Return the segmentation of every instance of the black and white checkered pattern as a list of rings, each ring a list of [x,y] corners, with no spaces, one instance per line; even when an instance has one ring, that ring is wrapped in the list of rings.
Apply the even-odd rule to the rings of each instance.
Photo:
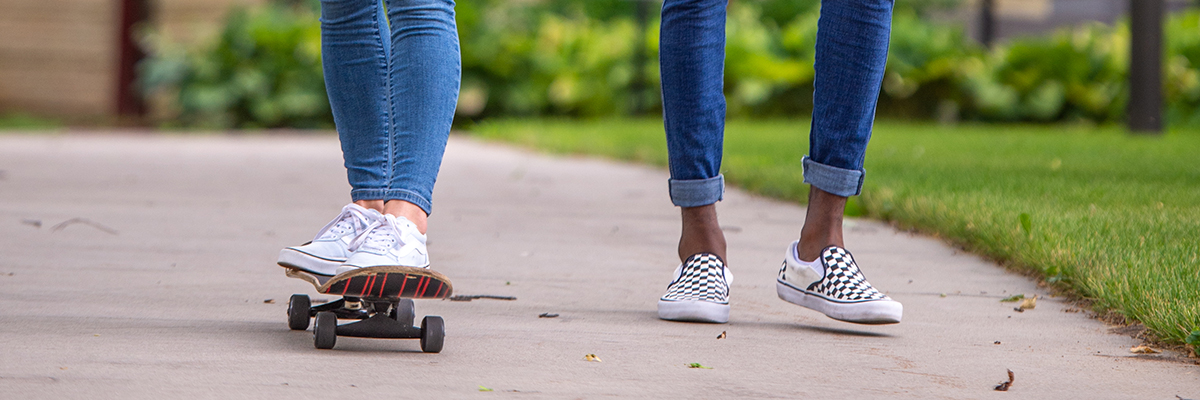
[[[726,277],[727,272],[722,260],[714,254],[701,253],[689,257],[682,266],[678,277],[669,285],[666,293],[662,296],[661,301],[681,301],[694,300],[711,302],[721,304],[728,304],[728,285]]]
[[[872,286],[866,279],[847,250],[836,246],[831,246],[823,250],[821,258],[825,271],[824,278],[808,286],[807,291],[816,293],[830,299],[845,302],[853,302],[879,300],[887,297]]]

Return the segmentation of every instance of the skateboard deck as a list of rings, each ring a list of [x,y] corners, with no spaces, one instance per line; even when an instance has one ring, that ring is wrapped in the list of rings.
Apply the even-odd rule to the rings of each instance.
[[[448,277],[431,269],[400,266],[380,266],[352,270],[331,277],[314,274],[304,271],[286,267],[286,276],[310,282],[320,293],[348,297],[383,299],[442,299],[450,297],[453,291],[452,284]]]

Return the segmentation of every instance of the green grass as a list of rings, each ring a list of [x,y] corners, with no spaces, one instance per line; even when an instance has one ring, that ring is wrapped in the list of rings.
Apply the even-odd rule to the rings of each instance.
[[[1118,129],[1063,126],[964,125],[956,126],[879,122],[868,150],[864,194],[853,200],[848,212],[895,222],[899,226],[931,233],[1020,270],[1039,273],[1047,280],[1093,302],[1099,311],[1113,311],[1143,323],[1165,343],[1180,344],[1200,323],[1200,135],[1175,133],[1160,137],[1135,137]],[[592,154],[659,165],[666,164],[666,145],[660,119],[580,121],[554,120],[505,120],[484,122],[471,129],[479,137],[507,141],[552,152]],[[808,189],[802,182],[801,159],[807,150],[808,120],[755,122],[737,121],[728,123],[723,171],[729,183],[764,195],[803,202]]]
[[[62,124],[53,120],[37,117],[22,113],[11,113],[0,113],[0,130],[43,130],[59,128]]]

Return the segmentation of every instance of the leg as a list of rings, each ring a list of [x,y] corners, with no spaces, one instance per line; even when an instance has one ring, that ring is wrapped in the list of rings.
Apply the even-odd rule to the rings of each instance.
[[[724,37],[727,0],[666,0],[663,5],[660,41],[660,54],[665,125],[667,137],[671,178],[669,184],[672,202],[681,208],[682,230],[678,253],[683,262],[676,271],[674,280],[658,303],[658,317],[669,320],[725,323],[729,319],[728,289],[733,277],[725,265],[726,243],[718,223],[715,204],[723,195],[723,178],[719,173],[722,153],[725,104],[723,93]]]
[[[389,126],[393,127],[385,153],[391,161],[385,190],[357,190],[356,202],[361,206],[410,220],[423,235],[427,229],[427,217],[432,208],[432,193],[445,148],[457,101],[461,68],[453,0],[387,0],[389,35],[387,81],[389,104],[386,112]]]
[[[388,214],[405,217],[416,224],[421,232],[425,232],[426,217],[432,211],[432,193],[447,142],[457,102],[461,73],[461,63],[453,0],[387,0],[391,42],[389,77],[391,108],[389,113],[394,130],[391,135],[391,153],[392,159],[389,189],[383,197],[387,202],[383,211]]]
[[[460,70],[458,41],[452,0],[387,0],[386,15],[381,0],[322,0],[322,33],[327,85],[352,189],[351,197],[354,204],[345,207],[342,214],[319,233],[320,242],[341,252],[352,251],[334,272],[340,273],[357,268],[390,265],[429,267],[425,233],[433,188],[447,141],[457,99]],[[341,257],[325,257],[334,262]]]
[[[461,70],[453,0],[387,0],[390,47],[386,82],[389,95],[388,120],[391,127],[386,155],[389,160],[387,186],[384,190],[360,192],[354,200],[383,200],[381,221],[355,242],[357,248],[338,271],[375,266],[395,265],[427,268],[430,264],[426,243],[427,217],[432,207],[432,193],[447,142],[457,100]],[[368,202],[375,207],[379,202]]]
[[[389,185],[390,143],[391,122],[389,118],[390,106],[388,86],[387,31],[381,4],[376,0],[321,0],[322,59],[327,91],[340,140],[352,198],[357,204],[346,205],[340,214],[319,231],[311,242],[281,250],[278,262],[281,266],[322,275],[334,275],[352,253],[350,242],[366,231],[378,218],[378,214],[367,209],[383,210],[383,194]]]
[[[892,0],[823,0],[818,26],[813,124],[809,157],[803,160],[805,182],[811,185],[807,214],[800,240],[790,245],[777,279],[777,293],[783,300],[821,312],[832,318],[848,322],[868,324],[888,324],[901,322],[903,305],[875,289],[865,278],[853,257],[843,246],[842,217],[847,197],[859,194],[863,178],[863,158],[870,133],[886,59],[892,7]]]
[[[798,249],[801,260],[815,260],[824,248],[831,245],[843,246],[842,233],[842,217],[847,197],[859,194],[864,176],[863,165],[865,150],[871,134],[877,100],[886,63],[893,2],[889,0],[824,0],[822,5],[818,29],[813,119],[810,140],[810,155],[803,160],[805,182],[811,184],[808,210]]]
[[[383,199],[382,195],[390,181],[390,134],[392,127],[388,86],[387,31],[379,17],[383,11],[378,0],[321,0],[322,60],[327,91],[341,144],[353,201]]]
[[[663,4],[660,43],[660,56],[665,126],[667,137],[671,178],[669,183],[672,202],[681,208],[682,232],[678,250],[681,261],[696,253],[712,253],[724,258],[726,251],[725,240],[718,223],[714,204],[721,199],[723,192],[723,178],[719,172],[723,147],[723,133],[725,114],[725,100],[722,92],[725,43],[726,0],[668,0]]]

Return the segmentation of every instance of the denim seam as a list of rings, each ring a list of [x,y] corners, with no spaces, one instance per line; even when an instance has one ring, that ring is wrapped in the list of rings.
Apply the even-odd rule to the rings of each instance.
[[[380,56],[383,60],[382,64],[384,80],[384,84],[387,89],[384,100],[387,102],[386,115],[382,116],[382,125],[386,141],[387,153],[386,162],[383,166],[386,185],[390,191],[394,177],[395,153],[393,130],[394,103],[391,73],[393,67],[391,57],[388,57],[388,49],[391,45],[391,35],[389,26],[380,26],[380,13],[385,13],[382,17],[387,18],[386,12],[383,8],[381,0],[373,1],[376,14],[374,20],[377,27],[377,36],[380,41]]]

